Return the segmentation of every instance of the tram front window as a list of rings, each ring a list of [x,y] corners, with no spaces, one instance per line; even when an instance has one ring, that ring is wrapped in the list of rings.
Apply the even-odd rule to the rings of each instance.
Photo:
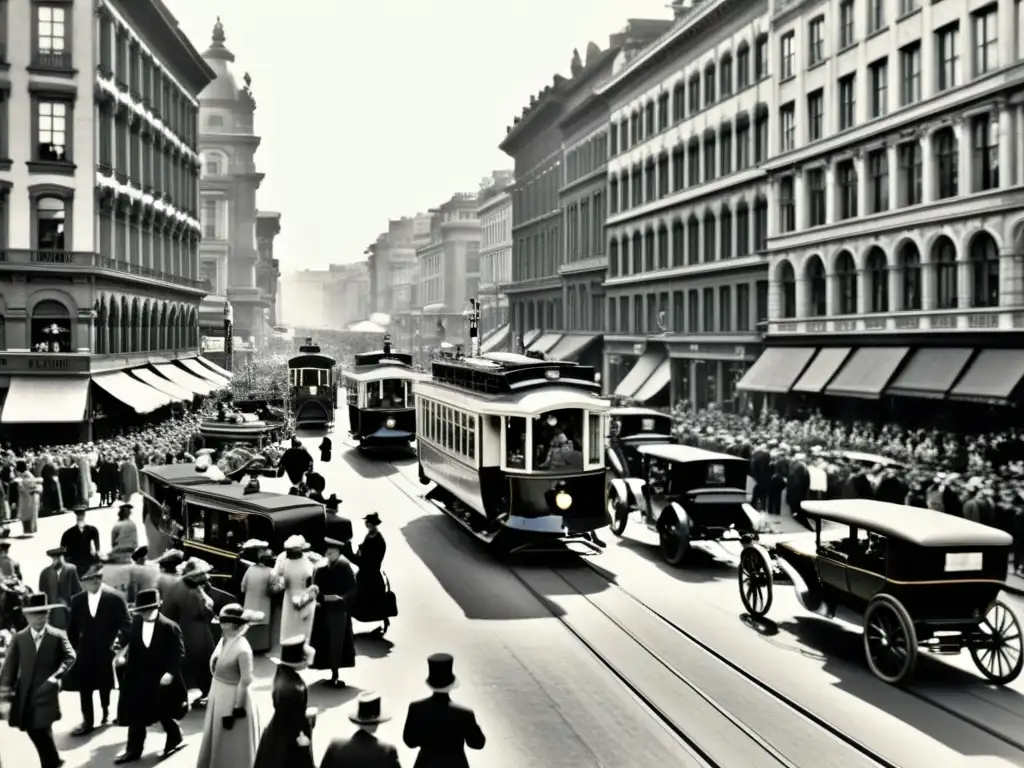
[[[526,419],[521,417],[506,417],[505,422],[506,466],[513,469],[526,469]]]
[[[383,380],[381,383],[382,395],[380,408],[407,408],[405,398],[405,380]]]
[[[539,471],[563,471],[583,468],[582,444],[583,440],[583,411],[568,409],[549,412],[534,419],[533,428],[534,468]]]

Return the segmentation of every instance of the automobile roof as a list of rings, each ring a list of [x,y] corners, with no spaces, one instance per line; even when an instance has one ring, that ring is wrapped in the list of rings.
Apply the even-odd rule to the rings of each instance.
[[[180,464],[148,465],[142,469],[142,474],[150,476],[159,481],[172,485],[186,485],[215,484],[206,474],[197,471],[195,463],[178,463]]]
[[[667,419],[673,419],[671,415],[652,409],[637,407],[620,407],[611,409],[608,415],[614,418],[619,417],[637,416]]]
[[[1008,533],[982,524],[933,510],[864,499],[842,499],[838,500],[809,500],[802,503],[802,511],[809,516],[861,528],[923,547],[996,546],[1011,546],[1012,538]]]
[[[690,446],[674,444],[660,444],[637,447],[640,453],[671,462],[682,463],[692,463],[718,461],[736,461],[747,462],[747,460],[737,456],[709,451],[703,449]]]

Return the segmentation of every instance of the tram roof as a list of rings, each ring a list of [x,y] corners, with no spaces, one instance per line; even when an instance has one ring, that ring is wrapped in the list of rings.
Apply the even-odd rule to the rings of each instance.
[[[302,354],[289,359],[288,363],[289,369],[313,368],[318,369],[331,369],[335,367],[336,362],[333,358],[320,354]]]
[[[600,392],[600,385],[595,381],[596,373],[595,368],[571,362],[545,360],[511,353],[490,353],[475,357],[454,357],[435,360],[432,364],[432,381],[482,395],[499,395],[516,393],[526,389],[549,387],[555,385],[578,388],[595,394]]]
[[[357,382],[366,382],[384,380],[400,380],[419,381],[427,379],[425,375],[409,367],[392,365],[381,365],[377,366],[368,366],[343,372],[343,377],[347,380]]]
[[[393,350],[386,352],[384,350],[368,351],[355,354],[354,366],[358,368],[366,366],[383,365],[400,365],[413,366],[413,356],[409,353],[398,352]]]
[[[417,395],[482,415],[532,418],[553,411],[567,409],[577,409],[606,414],[611,406],[610,399],[578,387],[549,382],[547,386],[502,394],[485,394],[426,379],[416,387]]]

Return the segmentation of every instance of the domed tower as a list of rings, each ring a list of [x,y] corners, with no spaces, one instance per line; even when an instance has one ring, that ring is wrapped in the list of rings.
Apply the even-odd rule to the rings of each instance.
[[[256,193],[265,175],[257,171],[254,157],[262,139],[254,133],[255,103],[248,74],[244,75],[240,87],[234,72],[235,55],[227,48],[223,24],[219,17],[213,29],[211,44],[202,56],[217,76],[199,95],[199,151],[202,161],[200,185],[202,240],[200,248],[200,275],[212,281],[213,293],[204,300],[200,320],[205,336],[223,336],[226,316],[226,303],[230,303],[234,337],[242,340],[234,346],[234,354],[246,353],[263,343],[265,334],[265,309],[273,307],[273,296],[265,294],[260,281],[260,252],[256,240],[257,209]]]

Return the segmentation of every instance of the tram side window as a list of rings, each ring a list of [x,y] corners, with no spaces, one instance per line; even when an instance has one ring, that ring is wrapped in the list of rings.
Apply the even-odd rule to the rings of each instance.
[[[346,397],[348,405],[353,406],[358,406],[358,383],[353,381],[348,381],[346,389]]]
[[[593,464],[601,464],[604,445],[604,437],[602,427],[602,417],[598,414],[591,414],[588,414],[588,427],[589,431],[588,438],[589,442],[588,459],[588,463]]]
[[[526,469],[526,419],[522,417],[505,417],[506,466],[515,469]]]
[[[477,417],[474,415],[467,415],[467,448],[466,455],[472,460],[476,460],[476,433]]]
[[[443,444],[446,449],[452,450],[455,443],[455,434],[454,413],[452,408],[448,407],[444,407],[444,429]]]
[[[402,380],[382,380],[381,385],[383,394],[381,407],[386,408],[402,408],[406,407],[405,398],[405,382]]]
[[[533,433],[534,467],[539,470],[551,470],[582,469],[583,465],[582,444],[583,412],[577,409],[564,409],[546,413],[533,421]]]
[[[404,384],[406,407],[411,408],[415,407],[415,397],[412,382],[405,381]]]
[[[207,527],[205,511],[198,507],[190,504],[187,509],[186,539],[197,542],[205,543],[206,539],[206,531]]]
[[[366,408],[371,409],[381,408],[380,382],[375,381],[366,384]]]

